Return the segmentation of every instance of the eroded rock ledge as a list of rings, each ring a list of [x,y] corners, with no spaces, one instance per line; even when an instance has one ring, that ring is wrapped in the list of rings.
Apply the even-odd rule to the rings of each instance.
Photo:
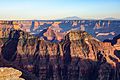
[[[0,80],[26,80],[22,78],[19,77],[22,75],[22,72],[13,68],[3,67],[1,67],[0,70]]]

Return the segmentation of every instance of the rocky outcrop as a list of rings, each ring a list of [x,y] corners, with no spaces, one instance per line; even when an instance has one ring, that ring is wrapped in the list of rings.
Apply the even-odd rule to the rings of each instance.
[[[3,43],[4,40],[1,40],[1,46],[3,45],[3,46],[1,50],[1,58],[0,58],[2,62],[0,64],[3,66],[9,65],[14,66],[12,65],[16,64],[16,66],[25,71],[35,75],[40,80],[44,80],[48,79],[53,80],[119,80],[120,69],[119,56],[116,56],[119,51],[115,53],[113,52],[117,49],[118,50],[120,50],[111,45],[111,43],[103,42],[101,42],[93,37],[91,35],[84,31],[72,31],[68,33],[65,37],[63,41],[55,43],[56,42],[51,42],[43,40],[40,40],[40,39],[21,31],[16,31],[16,30],[10,33],[13,35],[13,36],[7,40],[4,44]],[[11,56],[8,58],[6,58],[7,56],[8,53]],[[19,34],[19,37],[15,37],[16,34]],[[9,49],[13,49],[12,52],[10,51],[9,50]],[[34,78],[30,78],[33,80],[34,80]],[[12,55],[17,54],[14,56]],[[16,40],[13,39],[16,38]],[[10,44],[13,43],[15,44]]]
[[[22,78],[19,77],[22,75],[22,72],[13,68],[3,67],[1,67],[0,70],[0,80],[26,80]]]
[[[50,41],[53,42],[60,42],[62,39],[63,41],[64,33],[61,33],[59,29],[59,28],[54,27],[50,27],[46,29],[48,30],[43,34],[44,38],[44,40]],[[58,30],[57,31],[57,29],[58,29]],[[45,40],[45,38],[46,38],[46,39]]]
[[[44,34],[44,36],[48,39],[46,40],[51,40],[51,41],[55,38],[55,34],[53,30],[52,30],[50,26]]]
[[[117,39],[117,42],[114,46],[116,50],[120,50],[120,39]]]

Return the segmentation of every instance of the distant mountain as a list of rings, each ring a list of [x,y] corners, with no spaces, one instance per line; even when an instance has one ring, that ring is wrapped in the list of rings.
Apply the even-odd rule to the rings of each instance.
[[[106,17],[108,18],[104,18],[104,20],[120,20],[120,19],[111,17]]]
[[[56,19],[59,20],[96,20],[98,19],[93,19],[95,18],[91,19],[86,19],[88,18],[84,19],[83,19],[77,16],[70,16],[72,17],[67,17],[60,19]],[[107,17],[105,18],[99,20],[120,20],[119,18]]]
[[[71,16],[73,17],[66,17],[62,19],[59,20],[81,20],[81,18],[76,16]]]

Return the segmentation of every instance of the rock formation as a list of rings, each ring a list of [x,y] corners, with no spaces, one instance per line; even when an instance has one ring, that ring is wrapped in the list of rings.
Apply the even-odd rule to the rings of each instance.
[[[101,42],[93,37],[91,35],[84,31],[73,31],[69,32],[61,42],[56,42],[58,43],[41,40],[38,38],[28,34],[28,33],[21,31],[15,30],[11,32],[11,33],[5,43],[3,39],[0,40],[0,45],[2,46],[0,55],[1,54],[0,58],[1,62],[0,61],[0,66],[4,66],[9,65],[14,66],[14,64],[21,69],[25,71],[35,75],[38,79],[39,80],[47,80],[45,79],[52,80],[119,80],[120,78],[120,63],[119,50],[118,46],[119,42],[115,45],[110,45],[112,44],[108,42]],[[30,79],[34,80],[34,78]],[[114,46],[118,45],[117,46],[117,47]]]
[[[22,75],[22,72],[13,68],[3,67],[1,67],[0,70],[0,80],[26,80],[22,78],[19,77]]]

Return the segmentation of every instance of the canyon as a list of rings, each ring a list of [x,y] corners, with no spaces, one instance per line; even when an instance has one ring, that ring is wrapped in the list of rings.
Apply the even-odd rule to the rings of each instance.
[[[35,36],[23,30],[17,29],[19,28],[11,29],[9,28],[8,30],[1,34],[6,34],[1,36],[0,43],[0,67],[12,67],[21,71],[22,73],[21,77],[25,79],[26,80],[119,80],[120,78],[120,37],[119,35],[115,37],[111,40],[104,40],[103,42],[97,39],[85,31],[81,30],[72,30],[66,33],[63,39],[58,42],[52,42],[48,40],[45,40],[37,36]],[[47,29],[48,31],[44,33],[45,36],[50,35],[50,40],[52,35],[48,33],[52,31],[53,30]],[[53,24],[57,26],[57,23]]]

